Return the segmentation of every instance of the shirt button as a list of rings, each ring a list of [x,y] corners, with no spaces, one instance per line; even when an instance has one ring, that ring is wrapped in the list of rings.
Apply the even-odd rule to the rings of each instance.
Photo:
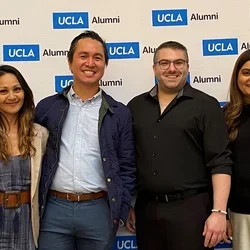
[[[114,220],[113,223],[116,224],[118,223],[117,220]]]
[[[111,182],[111,178],[107,178],[107,182]]]
[[[154,153],[151,155],[154,157],[157,155]]]
[[[106,161],[106,157],[103,157],[103,161],[105,162]]]
[[[113,202],[117,201],[116,200],[113,196],[112,201]]]
[[[154,136],[152,137],[155,139],[158,137]]]
[[[154,175],[156,175],[155,171],[153,174]]]
[[[162,121],[160,120],[162,119],[158,119],[158,122]]]

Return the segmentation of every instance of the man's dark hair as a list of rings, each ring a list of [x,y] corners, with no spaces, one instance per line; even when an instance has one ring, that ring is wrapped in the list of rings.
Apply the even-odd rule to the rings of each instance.
[[[169,42],[165,42],[160,45],[159,45],[154,54],[153,61],[154,64],[157,63],[157,55],[159,51],[160,50],[165,48],[169,48],[175,50],[182,50],[184,53],[186,58],[187,64],[189,61],[187,49],[185,46],[178,42],[174,41],[167,41]]]
[[[85,31],[74,38],[71,43],[69,51],[67,55],[67,56],[69,63],[72,63],[73,59],[73,56],[76,49],[77,44],[79,40],[87,38],[91,38],[91,39],[99,41],[102,45],[104,51],[105,61],[106,67],[108,64],[108,59],[109,61],[108,53],[105,41],[95,32],[90,30],[87,30]]]

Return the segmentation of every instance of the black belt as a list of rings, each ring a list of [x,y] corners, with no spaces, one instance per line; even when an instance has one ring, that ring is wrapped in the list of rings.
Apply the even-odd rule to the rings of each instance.
[[[141,193],[144,193],[147,197],[148,199],[157,201],[158,202],[162,202],[166,203],[179,200],[182,200],[189,197],[197,195],[201,193],[208,192],[208,188],[206,187],[204,188],[200,188],[192,189],[180,192],[167,194],[158,193],[154,193],[150,192],[150,193],[144,191]]]

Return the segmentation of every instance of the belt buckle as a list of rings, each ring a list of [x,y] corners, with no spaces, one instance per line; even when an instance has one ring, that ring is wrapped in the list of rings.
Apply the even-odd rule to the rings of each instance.
[[[5,193],[4,191],[3,206],[6,209],[16,209],[20,207],[21,196],[20,191],[6,191]],[[14,205],[8,205],[8,200],[10,195],[11,197],[11,195],[15,195],[16,197],[16,204]]]
[[[66,199],[67,201],[71,201],[69,197],[69,193],[66,193]]]
[[[79,203],[80,199],[80,194],[77,194],[77,200]]]
[[[73,194],[77,196],[77,200],[79,203],[80,199],[80,195],[82,194],[76,193]],[[71,201],[73,200],[69,198],[69,193],[67,193],[66,195],[66,199],[67,201]]]

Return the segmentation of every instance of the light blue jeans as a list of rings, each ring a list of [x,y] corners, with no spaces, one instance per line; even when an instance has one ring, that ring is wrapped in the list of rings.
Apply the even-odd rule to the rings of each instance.
[[[49,197],[44,215],[41,220],[38,250],[111,250],[115,239],[115,234],[116,232],[112,226],[110,209],[108,203],[107,198],[102,198],[88,201],[74,202],[54,197]]]

